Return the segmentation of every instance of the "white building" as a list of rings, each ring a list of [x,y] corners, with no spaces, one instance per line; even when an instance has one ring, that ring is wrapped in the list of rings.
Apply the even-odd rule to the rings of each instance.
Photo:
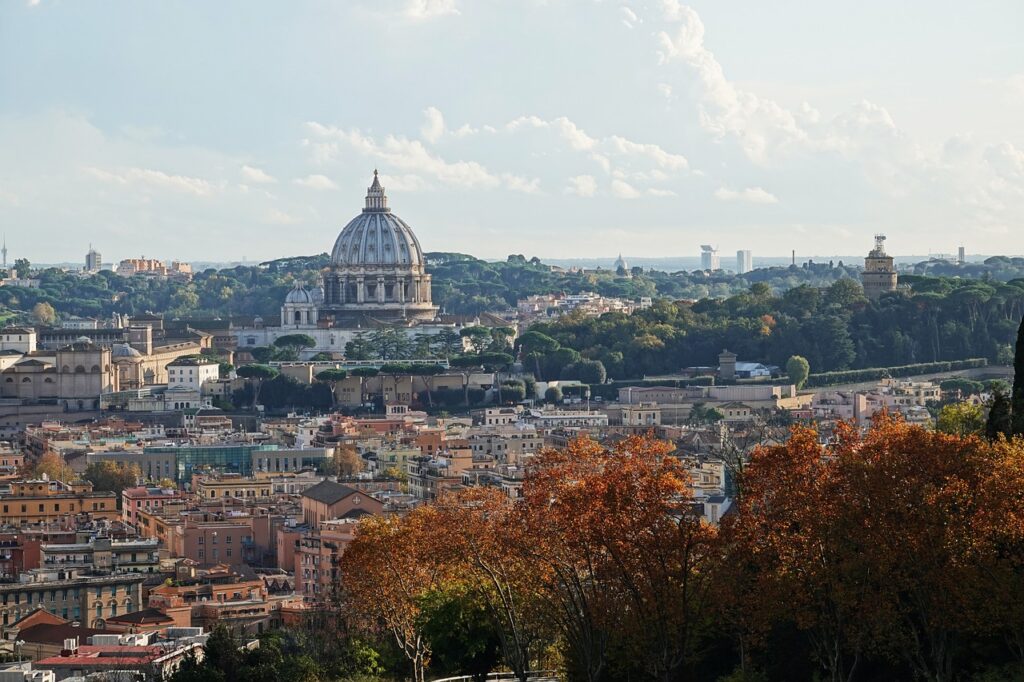
[[[219,377],[219,363],[211,359],[194,356],[186,356],[176,359],[167,365],[168,383],[168,390],[179,388],[190,389],[200,393],[207,382],[215,382]]]
[[[701,269],[704,270],[713,271],[721,269],[719,252],[717,248],[710,245],[701,245]]]
[[[737,274],[743,274],[752,271],[752,251],[748,250],[738,250],[736,254],[736,270]]]
[[[8,327],[0,330],[0,351],[8,350],[12,350],[24,353],[29,353],[37,350],[37,335],[35,329],[18,327]]]

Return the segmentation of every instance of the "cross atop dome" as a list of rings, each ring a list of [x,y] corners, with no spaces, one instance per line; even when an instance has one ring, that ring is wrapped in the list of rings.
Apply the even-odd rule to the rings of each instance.
[[[391,212],[387,205],[387,199],[382,186],[379,181],[377,169],[374,169],[372,183],[367,192],[364,212]]]

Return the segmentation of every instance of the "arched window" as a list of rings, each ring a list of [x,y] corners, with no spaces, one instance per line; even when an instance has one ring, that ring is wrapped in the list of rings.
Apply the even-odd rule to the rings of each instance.
[[[68,365],[63,365],[62,370],[63,373],[70,373],[70,369]]]
[[[99,373],[100,369],[99,365],[93,365],[91,369],[92,374],[93,373]]]
[[[46,377],[44,380],[45,383],[53,383],[53,379],[50,377]]]
[[[31,383],[31,378],[26,376],[22,379],[22,383]]]
[[[75,367],[75,373],[85,373],[86,371],[84,367],[85,366],[79,365]]]
[[[294,322],[297,323],[301,323],[301,311],[296,310],[294,313]]]
[[[14,381],[15,380],[11,377],[9,377],[6,379],[6,383],[13,383]]]

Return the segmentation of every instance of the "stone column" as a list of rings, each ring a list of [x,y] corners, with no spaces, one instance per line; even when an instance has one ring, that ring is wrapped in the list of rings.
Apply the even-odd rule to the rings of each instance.
[[[397,293],[397,297],[399,302],[405,304],[405,293],[406,279],[403,277],[396,280]]]
[[[365,300],[365,285],[363,277],[357,277],[357,303],[363,303]]]
[[[385,303],[385,297],[384,276],[377,276],[377,303]]]

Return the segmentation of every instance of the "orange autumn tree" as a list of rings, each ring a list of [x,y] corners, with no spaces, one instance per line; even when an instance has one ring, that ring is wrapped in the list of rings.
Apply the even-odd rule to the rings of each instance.
[[[971,629],[972,614],[980,605],[982,564],[987,538],[975,531],[983,504],[979,492],[992,465],[992,449],[979,439],[931,432],[882,414],[865,435],[847,424],[839,428],[833,441],[823,447],[813,429],[796,429],[787,445],[756,450],[744,475],[745,494],[737,516],[725,528],[726,541],[741,546],[758,566],[753,575],[763,599],[753,598],[747,607],[768,623],[786,618],[806,633],[816,656],[832,680],[850,680],[863,652],[884,653],[904,662],[919,677],[938,682],[953,679],[959,645]]]
[[[849,441],[838,453],[844,476],[855,494],[849,509],[865,551],[862,557],[865,581],[878,605],[871,613],[876,626],[874,646],[904,660],[919,677],[940,682],[954,679],[958,670],[956,655],[970,633],[971,613],[980,607],[984,598],[979,581],[983,574],[976,549],[988,540],[973,533],[977,518],[987,501],[978,494],[992,466],[992,450],[977,436],[961,437],[925,430],[883,414],[863,438]]]
[[[643,673],[660,680],[677,679],[691,660],[713,572],[715,532],[692,513],[687,494],[688,476],[677,459],[670,456],[671,445],[651,438],[634,436],[607,448],[585,438],[574,441],[564,450],[549,450],[533,461],[522,492],[528,532],[535,544],[531,559],[544,567],[544,585],[554,621],[560,625],[576,675],[595,681],[607,675],[608,649],[613,646]]]
[[[529,558],[532,539],[526,535],[520,507],[496,488],[471,488],[460,492],[443,495],[436,504],[437,516],[434,528],[437,534],[434,546],[453,574],[458,575],[475,599],[485,607],[499,639],[504,660],[518,679],[525,682],[532,663],[550,640],[551,629],[542,622],[538,592],[536,588],[539,566]]]
[[[848,561],[861,550],[849,534],[843,514],[848,494],[839,477],[835,459],[821,446],[816,430],[797,427],[786,444],[755,449],[743,474],[744,493],[737,514],[723,523],[724,551],[741,564],[734,576],[748,579],[747,585],[730,583],[719,607],[731,610],[738,623],[749,630],[745,635],[756,639],[778,621],[790,620],[807,635],[816,658],[833,682],[851,679],[865,645],[865,635],[857,630],[856,613],[862,606],[857,569]],[[839,439],[853,438],[853,433],[846,427],[839,429]]]
[[[1016,660],[1021,672],[1024,672],[1024,440],[1018,438],[1011,441],[1000,439],[991,445],[993,463],[977,493],[983,501],[975,515],[973,531],[976,539],[973,548],[981,568],[978,603],[981,609],[971,609],[967,615],[972,616],[976,632],[985,633],[992,631],[1003,639]]]
[[[422,632],[421,601],[425,595],[443,584],[446,566],[438,560],[434,545],[436,512],[432,507],[418,507],[404,517],[371,517],[360,522],[355,538],[345,551],[340,562],[341,603],[345,614],[356,629],[371,633],[382,631],[391,635],[399,648],[412,665],[414,682],[424,682],[426,669],[430,659],[430,646]]]

